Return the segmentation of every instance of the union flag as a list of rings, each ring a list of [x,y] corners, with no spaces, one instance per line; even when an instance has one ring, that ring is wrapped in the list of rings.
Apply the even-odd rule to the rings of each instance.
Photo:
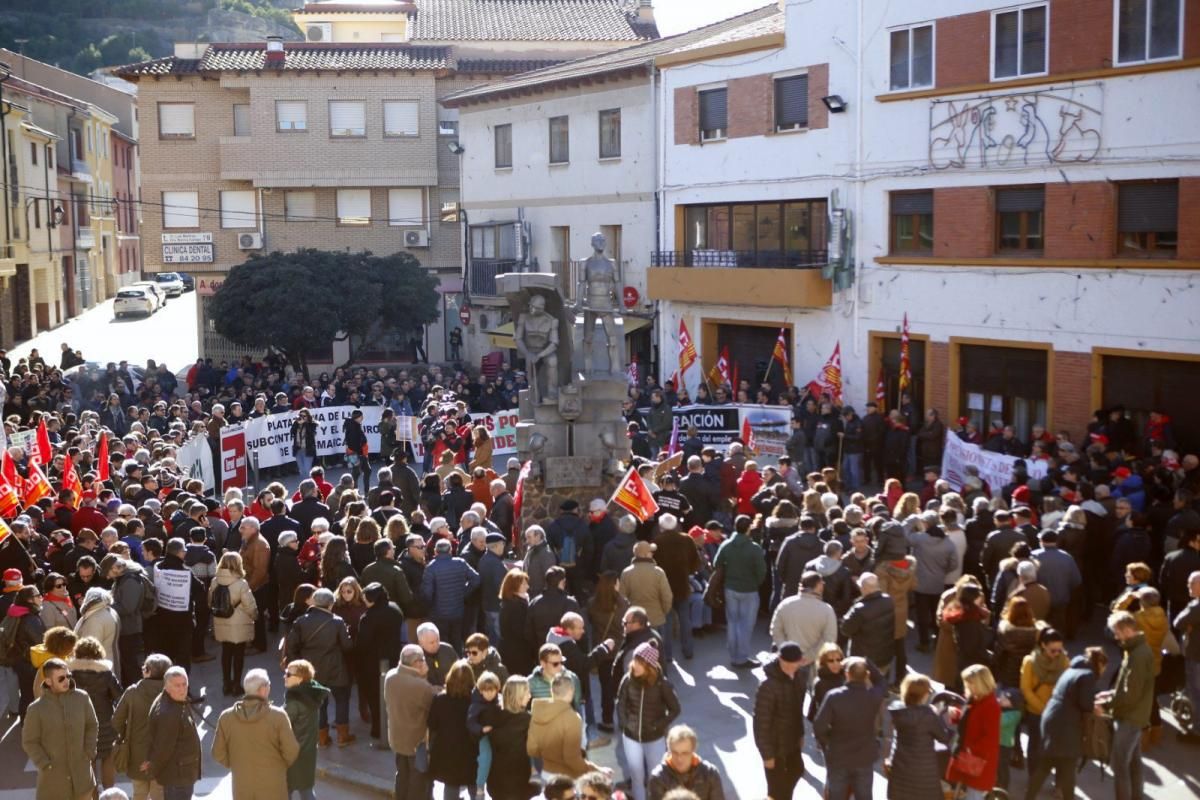
[[[746,416],[743,421],[741,433],[741,437],[743,441],[744,449],[751,455],[757,455],[756,438],[748,416]]]
[[[21,500],[18,491],[0,475],[0,519],[14,517],[21,508]]]
[[[774,348],[772,355],[772,360],[779,362],[783,372],[785,386],[791,387],[793,378],[788,355],[788,349],[786,333],[786,329],[781,327]]]
[[[24,484],[23,501],[26,507],[37,504],[41,499],[54,496],[53,488],[39,466],[31,461]]]
[[[73,508],[78,509],[80,505],[81,495],[83,490],[83,486],[75,466],[73,459],[68,454],[65,459],[64,470],[61,481],[61,490],[70,490],[72,493],[71,504]]]
[[[109,447],[107,435],[102,431],[100,431],[95,458],[98,478],[99,482],[107,482],[110,478],[109,455]]]
[[[36,446],[30,456],[31,462],[36,457],[37,463],[43,466],[49,465],[52,461],[53,457],[53,448],[51,444],[44,415],[39,420],[36,430]]]
[[[640,521],[645,522],[658,512],[659,507],[635,467],[631,467],[615,491],[609,502],[626,510]]]
[[[715,386],[730,384],[731,380],[728,346],[726,344],[722,349],[717,361],[710,372],[709,376],[710,382]]]
[[[900,349],[899,392],[903,394],[909,391],[912,380],[910,357],[910,348],[909,329],[907,313],[904,313]]]

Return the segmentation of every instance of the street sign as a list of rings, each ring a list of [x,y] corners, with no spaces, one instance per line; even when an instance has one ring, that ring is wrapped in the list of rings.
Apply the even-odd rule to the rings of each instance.
[[[198,232],[196,233],[165,233],[161,235],[161,240],[162,244],[194,244],[207,243],[211,244],[213,240],[213,234],[210,232]]]
[[[640,294],[636,288],[632,286],[625,286],[623,289],[623,301],[626,308],[633,308],[640,302]]]
[[[223,283],[224,278],[212,278],[196,277],[196,291],[199,296],[212,296],[218,291]]]
[[[469,325],[471,320],[471,310],[469,306],[463,306],[459,312],[459,316],[460,322],[464,325]]]

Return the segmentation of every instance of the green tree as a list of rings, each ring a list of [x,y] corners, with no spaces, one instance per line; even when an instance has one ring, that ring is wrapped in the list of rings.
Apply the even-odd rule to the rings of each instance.
[[[274,252],[252,258],[233,268],[210,304],[210,315],[219,334],[242,346],[278,350],[295,368],[307,372],[306,353],[324,347],[339,334],[349,334],[369,347],[378,339],[390,333],[416,328],[437,321],[439,311],[438,278],[425,270],[411,254],[402,252],[380,258],[367,252],[351,253],[304,249],[289,253]]]

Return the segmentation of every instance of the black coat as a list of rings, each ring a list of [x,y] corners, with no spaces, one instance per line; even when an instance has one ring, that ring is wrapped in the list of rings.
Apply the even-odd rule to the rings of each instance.
[[[681,708],[673,686],[666,677],[660,676],[653,684],[645,685],[627,673],[621,680],[618,689],[616,703],[616,713],[623,735],[633,741],[645,743],[663,739],[674,722],[681,715]]]
[[[502,661],[513,674],[529,675],[537,665],[536,652],[541,643],[528,639],[527,628],[527,619],[529,610],[528,601],[520,597],[509,597],[500,603],[500,641],[498,645]]]
[[[781,599],[797,594],[799,590],[799,584],[808,563],[823,554],[824,545],[816,532],[807,532],[801,531],[786,538],[780,547],[775,567],[776,581],[782,585]]]
[[[679,482],[679,490],[687,499],[691,507],[685,523],[686,528],[695,525],[703,525],[712,520],[717,509],[721,504],[719,485],[714,481],[707,478],[702,473],[690,473]]]
[[[891,800],[942,800],[941,765],[935,743],[949,744],[954,731],[946,725],[934,709],[928,705],[906,706],[898,702],[889,708],[894,730],[893,746],[889,758],[891,766],[887,797]]]
[[[803,705],[806,687],[803,682],[803,672],[798,672],[795,677],[787,677],[776,659],[768,663],[764,669],[765,679],[759,686],[755,697],[753,719],[753,731],[755,744],[763,760],[776,759],[776,769],[785,764],[803,773],[802,751],[804,731]]]
[[[895,617],[895,604],[890,596],[881,591],[857,599],[842,621],[842,632],[849,640],[849,655],[865,657],[879,669],[885,669],[893,660],[895,653],[894,635]]]
[[[379,603],[367,609],[359,622],[358,635],[354,643],[355,655],[366,675],[379,666],[379,662],[386,661],[389,669],[398,665],[401,647],[400,634],[405,617],[397,604],[391,601],[385,604]]]
[[[526,639],[533,644],[535,649],[543,643],[550,628],[559,624],[563,615],[568,612],[582,613],[581,607],[575,598],[556,588],[547,588],[543,593],[533,600],[529,607],[526,623]]]
[[[887,682],[879,672],[868,665],[871,675],[871,684],[847,682],[844,686],[831,690],[824,699],[813,723],[814,734],[825,750],[827,764],[831,769],[852,768],[871,769],[878,754],[879,746],[874,721],[887,694]]]
[[[310,608],[301,616],[295,620],[286,638],[286,653],[289,660],[302,658],[312,663],[322,684],[331,687],[351,685],[350,675],[344,655],[353,649],[347,626],[341,617],[324,610]]]
[[[282,547],[274,559],[274,577],[277,590],[277,602],[280,609],[291,603],[295,590],[303,581],[303,574],[298,561],[298,551],[288,547]]]
[[[900,427],[890,427],[885,435],[884,452],[885,460],[893,469],[906,463],[911,435],[908,429]]]
[[[489,738],[492,749],[492,762],[487,781],[487,791],[494,800],[526,800],[531,772],[530,760],[527,751],[527,742],[531,716],[529,712],[513,713],[501,710]]]
[[[430,738],[430,777],[449,785],[470,786],[475,780],[478,743],[470,734],[467,727],[467,715],[470,703],[470,697],[454,697],[442,692],[434,697],[428,716],[428,727]]]
[[[1081,733],[1083,726],[1083,717],[1092,713],[1096,690],[1096,677],[1085,656],[1076,656],[1071,662],[1070,666],[1059,678],[1041,717],[1042,752],[1045,757],[1078,759],[1083,755]]]
[[[333,515],[328,505],[322,502],[316,497],[308,497],[293,505],[290,516],[300,524],[299,535],[301,545],[311,536],[311,526],[314,519],[323,518],[332,522]]]
[[[318,428],[316,421],[302,422],[298,417],[293,423],[291,429],[291,438],[294,455],[299,455],[302,442],[305,454],[315,458],[317,453],[316,443]]]

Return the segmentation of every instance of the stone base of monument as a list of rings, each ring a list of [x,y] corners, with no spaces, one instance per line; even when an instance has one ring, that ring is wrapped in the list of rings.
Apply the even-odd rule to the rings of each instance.
[[[545,527],[558,515],[560,506],[567,500],[574,500],[579,503],[582,514],[586,516],[588,506],[592,499],[600,498],[607,502],[616,489],[621,476],[607,476],[602,478],[600,485],[580,487],[559,486],[549,489],[541,479],[528,479],[525,484],[520,523],[522,532],[530,525],[537,524]],[[615,516],[624,515],[624,512],[614,506],[608,510]]]

